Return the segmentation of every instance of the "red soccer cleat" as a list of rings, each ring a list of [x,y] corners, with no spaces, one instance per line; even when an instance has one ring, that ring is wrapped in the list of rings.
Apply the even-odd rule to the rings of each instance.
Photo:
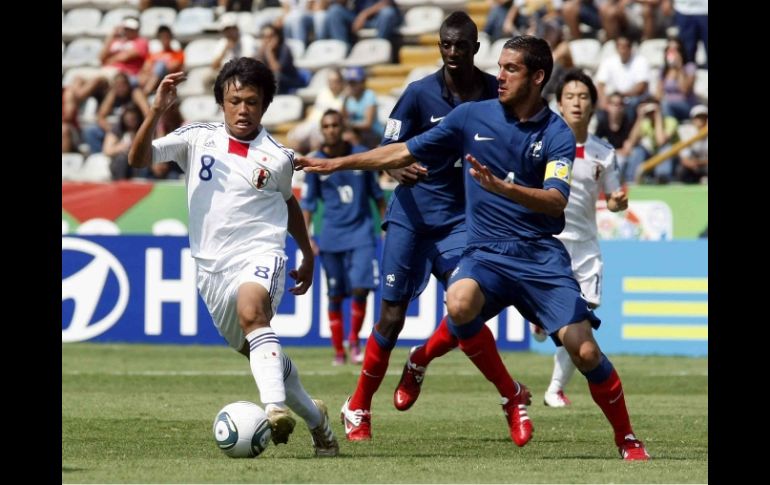
[[[632,461],[646,461],[650,459],[650,457],[641,441],[635,438],[633,434],[630,434],[625,437],[624,441],[620,444],[618,449],[623,460]]]
[[[522,447],[530,441],[534,429],[531,421],[528,415],[526,406],[531,403],[531,394],[527,388],[522,384],[515,382],[518,388],[518,393],[511,399],[502,397],[502,406],[509,428],[511,437],[517,446]]]
[[[398,411],[406,411],[415,403],[419,396],[426,369],[427,368],[413,364],[409,358],[407,358],[400,380],[394,393],[394,405]],[[419,347],[415,345],[410,352],[410,356]]]
[[[344,426],[346,436],[349,441],[357,441],[370,440],[372,436],[371,433],[371,411],[362,409],[351,410],[347,407],[351,397],[348,397],[341,410],[341,420]]]

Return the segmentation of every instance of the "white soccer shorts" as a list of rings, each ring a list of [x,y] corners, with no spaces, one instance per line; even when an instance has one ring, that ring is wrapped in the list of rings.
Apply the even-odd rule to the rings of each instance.
[[[245,283],[252,282],[257,283],[266,289],[269,293],[273,315],[275,315],[284,292],[286,255],[281,254],[264,254],[248,258],[243,262],[215,273],[211,273],[198,269],[197,276],[197,285],[201,296],[206,304],[218,331],[235,350],[240,350],[245,340],[245,336],[239,324],[237,309],[237,296],[239,287]]]
[[[572,267],[573,273],[580,286],[584,298],[594,307],[599,307],[601,300],[601,293],[603,262],[601,256],[598,240],[578,241],[569,241],[563,240],[562,242],[565,246],[572,259]]]

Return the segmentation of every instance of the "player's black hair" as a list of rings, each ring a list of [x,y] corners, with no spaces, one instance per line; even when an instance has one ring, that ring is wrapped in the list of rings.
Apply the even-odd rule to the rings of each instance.
[[[243,86],[251,86],[260,89],[263,97],[263,112],[267,110],[272,101],[276,91],[276,80],[272,71],[263,63],[253,58],[245,57],[232,59],[225,64],[220,71],[216,79],[214,86],[214,92],[216,103],[222,106],[224,102],[224,87],[226,83],[233,83],[238,80]]]
[[[478,41],[478,28],[471,18],[466,12],[460,11],[454,11],[443,21],[440,27],[439,32],[440,38],[449,29],[454,29],[459,30],[470,36],[474,43]]]
[[[570,82],[575,81],[582,83],[587,86],[593,107],[596,106],[598,95],[597,90],[590,76],[589,76],[580,69],[574,68],[566,72],[557,86],[556,93],[556,97],[557,101],[561,101],[563,88]]]
[[[544,39],[528,35],[514,37],[506,41],[503,47],[505,49],[520,51],[522,53],[524,62],[530,74],[540,70],[544,70],[544,79],[540,86],[541,92],[547,84],[551,76],[553,69],[553,56],[550,48],[548,44]]]

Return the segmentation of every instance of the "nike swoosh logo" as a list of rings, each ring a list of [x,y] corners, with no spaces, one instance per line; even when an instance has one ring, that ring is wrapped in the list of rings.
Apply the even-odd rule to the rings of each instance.
[[[445,118],[445,116],[439,117],[434,117],[432,114],[430,120],[432,123],[436,123],[440,121]]]
[[[621,391],[617,397],[608,401],[610,402],[608,403],[613,404],[620,399],[620,398],[623,394],[623,393],[622,389]]]
[[[494,140],[494,138],[488,137],[481,137],[477,132],[474,137],[474,140],[479,141],[487,141]]]

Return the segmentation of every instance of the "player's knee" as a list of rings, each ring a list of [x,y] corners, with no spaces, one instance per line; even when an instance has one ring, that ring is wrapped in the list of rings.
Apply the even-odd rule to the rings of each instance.
[[[238,313],[239,323],[243,331],[248,331],[257,328],[269,326],[270,318],[269,312],[267,312],[260,308],[254,307],[244,309],[239,309]]]
[[[592,369],[599,365],[601,357],[601,352],[597,345],[593,342],[585,342],[578,348],[576,353],[571,353],[571,356],[576,366],[580,369]]]
[[[395,341],[403,328],[405,317],[406,316],[399,313],[394,311],[395,312],[383,312],[379,321],[376,326],[378,333],[384,337],[391,341]]]
[[[461,295],[455,294],[453,298],[447,297],[447,310],[449,315],[456,324],[466,323],[474,318],[478,312],[474,307],[472,300]]]

